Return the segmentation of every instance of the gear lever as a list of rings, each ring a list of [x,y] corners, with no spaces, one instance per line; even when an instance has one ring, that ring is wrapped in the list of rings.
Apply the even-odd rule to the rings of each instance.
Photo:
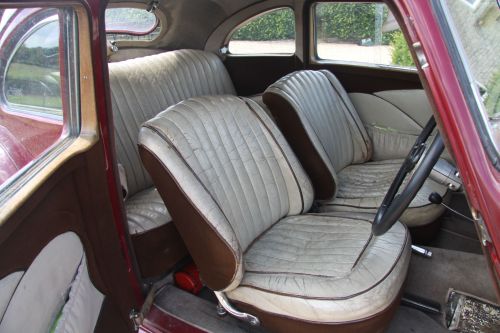
[[[463,218],[472,222],[474,222],[474,220],[470,218],[455,210],[447,205],[443,203],[443,199],[441,195],[436,192],[432,192],[429,196],[428,199],[430,203],[441,205],[453,213]]]

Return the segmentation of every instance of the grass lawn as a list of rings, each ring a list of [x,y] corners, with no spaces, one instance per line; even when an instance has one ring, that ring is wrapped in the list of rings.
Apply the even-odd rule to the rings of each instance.
[[[59,70],[54,68],[46,68],[38,66],[26,64],[18,63],[12,63],[9,68],[7,75],[7,79],[12,79],[36,81],[47,81],[47,77],[53,78],[59,83],[60,75]]]
[[[35,106],[45,108],[51,108],[49,109],[40,110],[44,113],[55,115],[62,115],[62,102],[60,97],[50,96],[25,95],[18,96],[14,95],[8,95],[7,99],[9,103],[24,105]]]

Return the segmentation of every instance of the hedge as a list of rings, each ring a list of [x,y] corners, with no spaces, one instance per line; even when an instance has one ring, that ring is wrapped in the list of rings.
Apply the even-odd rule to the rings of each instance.
[[[319,39],[335,39],[341,41],[353,42],[358,43],[363,39],[370,38],[373,40],[375,36],[375,26],[376,4],[369,4],[325,3],[319,3],[316,8],[316,23]],[[233,40],[280,40],[293,39],[295,35],[295,25],[294,14],[291,9],[279,9],[261,16],[245,25],[236,31],[232,37]],[[385,33],[382,39],[384,44],[389,44],[392,33]],[[384,6],[383,19],[387,17],[387,8]]]
[[[397,30],[393,35],[390,43],[393,49],[392,54],[392,63],[396,65],[405,66],[415,66],[406,41],[402,32]]]
[[[494,116],[498,117],[500,113],[500,71],[497,71],[492,77],[486,88],[488,93],[487,97],[485,101],[485,106],[490,116]]]
[[[263,40],[279,40],[294,39],[295,35],[295,23],[294,14],[291,9],[285,9],[283,10],[276,10],[270,13],[263,15],[240,28],[233,34],[232,39],[237,40],[254,40],[258,41]]]

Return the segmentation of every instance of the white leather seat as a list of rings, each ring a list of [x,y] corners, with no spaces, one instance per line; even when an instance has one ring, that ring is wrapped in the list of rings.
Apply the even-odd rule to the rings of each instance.
[[[199,269],[203,280],[211,289],[225,292],[229,299],[242,309],[258,316],[264,325],[274,331],[291,332],[331,331],[336,329],[340,332],[380,332],[385,328],[398,304],[400,291],[407,272],[410,256],[410,238],[406,227],[398,222],[384,235],[376,237],[371,234],[372,214],[342,212],[323,215],[307,213],[311,207],[314,195],[310,180],[274,123],[258,104],[249,99],[230,96],[192,98],[177,104],[144,124],[139,133],[139,149],[142,160],[166,204],[180,233]]]
[[[287,139],[312,180],[320,207],[319,211],[345,211],[376,212],[396,175],[403,160],[393,160],[370,162],[372,151],[372,143],[347,93],[333,74],[325,70],[317,71],[305,70],[289,74],[270,86],[263,95],[263,100],[269,108],[276,122]],[[428,197],[431,192],[438,192],[448,201],[447,188],[429,178],[400,219],[400,221],[411,227],[424,226],[432,222],[443,213],[445,207],[429,203]]]
[[[137,150],[137,138],[139,130],[141,124],[177,102],[194,96],[225,94],[235,94],[234,86],[221,60],[213,53],[196,50],[178,50],[109,64],[109,71],[112,107],[115,130],[115,142],[118,162],[122,165],[125,172],[128,194],[125,202],[130,234],[136,234],[143,233],[168,223],[171,219],[160,197],[153,187],[152,181],[141,163]]]
[[[322,200],[318,211],[324,212],[335,211],[352,211],[354,210],[371,213],[375,213],[380,206],[403,161],[404,160],[389,160],[350,165],[341,170],[337,175],[339,186],[334,200]],[[428,179],[410,204],[408,209],[401,216],[400,220],[409,226],[414,227],[427,224],[438,218],[443,212],[443,207],[429,202],[428,197],[432,192],[436,192],[445,197],[447,193],[447,188],[431,179]]]

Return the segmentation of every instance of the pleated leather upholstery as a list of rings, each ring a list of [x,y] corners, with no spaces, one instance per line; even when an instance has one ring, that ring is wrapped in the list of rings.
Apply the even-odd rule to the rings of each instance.
[[[270,94],[274,93],[279,95],[296,108],[299,117],[309,137],[314,137],[314,142],[322,147],[336,172],[351,164],[362,163],[370,159],[371,155],[371,142],[347,94],[335,77],[329,71],[300,71],[288,75],[279,80],[268,88],[265,93]]]
[[[139,234],[156,228],[172,220],[171,217],[163,201],[155,187],[150,187],[137,193],[127,200],[125,205],[129,228],[129,232],[132,234]]]
[[[137,150],[137,138],[141,124],[154,117],[160,112],[172,105],[191,97],[206,95],[235,94],[234,86],[222,62],[215,54],[197,50],[178,50],[109,64],[109,71],[112,106],[115,129],[115,139],[118,160],[125,168],[130,196],[151,186],[152,182],[142,165]]]
[[[396,301],[407,271],[410,255],[410,238],[406,227],[398,222],[386,234],[376,237],[371,234],[372,214],[353,213],[307,214],[311,206],[313,195],[311,183],[295,156],[272,120],[258,104],[249,99],[230,96],[192,98],[175,105],[143,125],[139,135],[139,143],[145,164],[153,176],[163,197],[173,196],[165,203],[188,201],[191,206],[180,209],[176,204],[169,207],[177,226],[182,222],[176,216],[186,214],[186,210],[199,212],[188,229],[178,228],[198,266],[202,277],[212,276],[223,264],[225,253],[212,251],[215,243],[206,242],[209,233],[215,232],[230,247],[224,252],[230,252],[237,262],[229,280],[221,288],[232,301],[249,305],[273,315],[329,325],[367,320],[382,313]],[[362,332],[380,331],[381,324],[375,327],[364,326]],[[209,232],[190,238],[196,231],[203,228]],[[199,251],[216,254],[210,257],[199,255]],[[158,163],[152,163],[148,156],[153,156]],[[169,191],[170,186],[181,191]],[[170,177],[173,182],[163,182]]]
[[[410,258],[409,248],[411,241],[405,226],[398,222],[383,236],[373,237],[371,233],[371,223],[374,215],[349,212],[324,215],[310,214],[286,217],[280,221],[254,243],[245,255],[245,274],[239,287],[229,292],[228,297],[235,301],[247,304],[253,304],[262,309],[284,316],[310,321],[331,323],[358,320],[372,316],[384,309],[395,299],[404,281]]]
[[[346,92],[334,75],[327,71],[317,71],[305,70],[289,74],[270,86],[264,93],[263,101],[270,104],[270,110],[290,142],[294,142],[294,138],[300,134],[289,129],[294,126],[305,132],[307,138],[312,142],[312,146],[306,149],[296,142],[293,148],[310,174],[314,172],[316,166],[322,164],[326,167],[316,169],[323,170],[320,177],[313,178],[316,193],[329,193],[318,197],[321,212],[344,211],[376,212],[396,175],[403,161],[399,160],[388,160],[376,162],[369,162],[372,152],[371,140]],[[429,178],[401,218],[401,222],[413,227],[427,224],[433,221],[443,213],[444,206],[429,204],[428,197],[430,193],[437,192],[444,196],[447,194],[447,188]],[[387,143],[389,149],[397,149],[400,154],[399,140],[395,143],[391,141]],[[296,121],[300,122],[300,127],[292,123]],[[334,186],[334,190],[327,190]],[[311,164],[311,160],[317,161]]]
[[[313,193],[308,178],[287,146],[282,136],[266,113],[253,101],[230,96],[213,97],[208,96],[181,102],[144,124],[139,137],[139,143],[162,157],[162,161],[178,181],[186,182],[186,191],[188,195],[202,196],[207,198],[199,202],[202,211],[215,215],[213,223],[218,226],[217,231],[224,223],[228,242],[238,244],[234,249],[244,251],[255,238],[274,223],[284,216],[303,213],[311,208]],[[277,144],[283,144],[284,148]]]
[[[142,165],[137,149],[137,138],[141,124],[155,116],[160,112],[182,100],[192,97],[206,95],[235,94],[235,90],[231,80],[222,62],[215,54],[197,50],[178,50],[109,64],[109,70],[112,105],[115,129],[115,140],[118,162],[124,167],[128,189],[128,198],[125,203],[130,232],[134,234],[147,231],[165,224],[171,220],[162,200],[153,187],[151,179]]]
[[[375,213],[380,206],[401,165],[404,160],[398,159],[396,160],[390,160],[380,161],[348,166],[338,173],[338,179],[340,184],[336,198],[329,201],[323,201],[320,207],[320,211],[324,212],[339,211],[353,211],[353,209],[369,213]],[[427,179],[422,187],[399,220],[403,223],[410,227],[415,227],[423,225],[433,221],[441,215],[445,208],[440,205],[431,204],[428,199],[429,195],[433,192],[439,193],[444,199],[446,203],[450,202],[446,187],[429,178]],[[404,182],[402,186],[406,186]]]

